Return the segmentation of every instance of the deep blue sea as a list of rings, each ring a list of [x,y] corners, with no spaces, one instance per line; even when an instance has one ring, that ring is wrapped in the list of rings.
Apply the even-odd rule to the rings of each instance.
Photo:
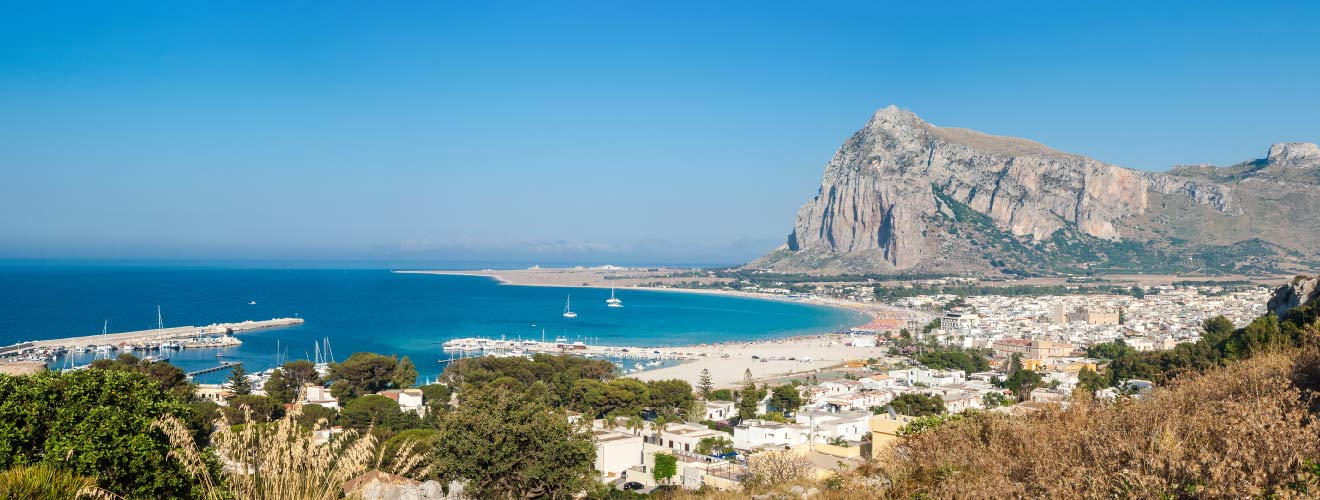
[[[657,291],[618,290],[624,308],[606,308],[609,289],[508,286],[486,277],[402,274],[381,270],[288,270],[150,267],[0,266],[0,346],[28,340],[98,334],[107,319],[110,332],[155,329],[159,304],[166,326],[201,325],[296,316],[305,319],[304,325],[239,333],[243,345],[222,350],[226,360],[242,361],[250,373],[274,366],[277,360],[311,359],[315,343],[328,337],[335,357],[339,362],[358,351],[411,356],[423,379],[433,378],[442,370],[439,360],[449,358],[440,345],[448,339],[476,336],[534,339],[562,337],[611,345],[662,346],[766,338],[835,330],[867,321],[857,313],[805,304],[710,295]],[[216,365],[218,349],[189,349],[170,352],[171,362],[189,371]],[[570,320],[561,316],[566,298],[570,293],[578,318]],[[200,382],[217,382],[227,377],[224,372],[198,376]],[[75,355],[75,364],[86,364],[93,354]]]

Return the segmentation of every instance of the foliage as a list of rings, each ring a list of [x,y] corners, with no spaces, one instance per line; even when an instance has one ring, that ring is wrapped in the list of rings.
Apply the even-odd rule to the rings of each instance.
[[[268,422],[283,417],[284,409],[281,403],[270,397],[249,394],[231,397],[227,402],[227,406],[222,408],[222,413],[230,423],[237,424],[252,422],[261,423]]]
[[[570,405],[573,388],[578,380],[608,381],[613,378],[616,367],[609,361],[562,355],[536,354],[531,360],[521,357],[482,357],[461,359],[447,365],[440,382],[453,387],[473,386],[478,388],[500,380],[507,382],[517,382],[522,389],[507,387],[511,390],[531,390],[539,381],[548,394],[550,404],[559,407]]]
[[[912,419],[898,429],[897,435],[902,437],[913,436],[921,433],[939,428],[951,422],[957,422],[966,418],[966,411],[965,413],[930,415],[924,416]],[[1004,398],[1001,394],[999,398]]]
[[[190,408],[164,390],[158,381],[135,371],[107,370],[82,370],[64,373],[45,372],[25,377],[0,376],[0,470],[11,466],[45,463],[74,474],[96,478],[98,486],[120,495],[149,498],[185,498],[193,495],[193,485],[184,477],[179,463],[167,456],[169,444],[164,434],[152,428],[152,423],[164,414],[182,418],[191,414]]]
[[[652,475],[656,482],[664,484],[677,474],[677,458],[675,455],[666,453],[656,453],[654,456],[654,466],[652,469]]]
[[[247,377],[246,371],[241,364],[231,367],[231,373],[227,381],[227,386],[235,395],[242,396],[248,395],[252,393],[251,381]]]
[[[406,459],[409,454],[403,451],[409,451],[415,456],[427,457],[431,455],[440,436],[439,430],[419,428],[404,430],[392,436],[382,444],[378,453],[378,461],[383,469],[392,470],[397,470],[401,467],[409,467],[408,470],[399,471],[401,475],[421,477],[429,463],[424,460],[415,461],[411,465],[407,465]]]
[[[270,377],[264,385],[263,389],[270,398],[281,403],[290,403],[294,401],[301,387],[294,384],[292,380],[284,376],[284,371],[280,368],[275,368]]]
[[[699,440],[695,449],[696,453],[704,455],[721,455],[733,449],[733,442],[727,438],[721,437],[707,437]]]
[[[92,361],[91,365],[92,369],[129,371],[144,374],[161,384],[162,388],[180,398],[186,400],[192,397],[193,389],[183,370],[165,361],[148,361],[127,353],[122,353],[113,360],[104,359]]]
[[[402,412],[396,401],[384,396],[371,394],[352,400],[345,405],[340,412],[339,421],[344,427],[360,430],[365,430],[372,427],[390,430],[403,430],[420,427],[420,419],[415,412]]]
[[[755,417],[760,397],[759,393],[756,387],[751,374],[750,369],[745,372],[743,385],[739,394],[738,411],[738,415],[741,420],[751,419]]]
[[[1029,398],[1031,392],[1042,385],[1042,377],[1036,372],[1032,370],[1021,369],[1012,373],[1004,383],[1005,387],[1011,390],[1016,394],[1018,401],[1023,401]]]
[[[890,403],[895,412],[902,415],[918,417],[916,416],[938,415],[945,412],[945,404],[941,396],[937,395],[933,396],[924,394],[914,393],[905,393],[894,398]],[[877,409],[877,415],[882,410]]]
[[[1009,399],[1004,394],[997,392],[988,392],[983,395],[983,404],[987,409],[992,408],[1009,405],[1010,403]]]
[[[649,401],[648,385],[634,379],[618,379],[605,382],[589,379],[582,379],[575,382],[570,398],[570,408],[592,416],[592,418],[600,418],[610,414],[639,414],[641,410]]]
[[[709,400],[713,389],[712,377],[708,369],[703,368],[699,375],[699,381],[697,389],[702,399]]]
[[[990,362],[986,355],[980,350],[969,350],[939,348],[925,351],[915,358],[916,360],[931,369],[942,370],[955,369],[970,373],[984,372],[990,370]]]
[[[394,388],[409,388],[416,384],[416,380],[418,376],[418,372],[410,358],[404,355],[398,362],[391,380]]]
[[[299,407],[299,411],[295,416],[295,421],[301,426],[306,429],[313,429],[319,427],[328,427],[334,424],[338,412],[334,409],[328,408],[318,405],[303,405]],[[324,420],[324,424],[320,423]]]
[[[798,408],[802,405],[802,398],[796,386],[790,385],[782,385],[774,388],[771,393],[771,397],[768,405],[784,414],[796,412]]]
[[[111,496],[95,486],[95,481],[88,477],[77,475],[43,464],[30,466],[18,466],[0,473],[0,500],[59,500],[79,498],[103,498]]]
[[[352,355],[342,363],[332,364],[330,368],[330,378],[335,381],[331,386],[333,395],[343,401],[397,387],[395,381],[399,363],[397,359],[374,353],[359,352]]]
[[[712,392],[708,400],[719,401],[735,401],[736,397],[733,391],[729,389],[719,389]]]
[[[650,381],[646,383],[646,389],[649,396],[649,403],[651,408],[662,414],[669,415],[681,415],[684,410],[691,406],[695,399],[691,385],[687,381],[676,379],[662,380]]]
[[[453,392],[452,388],[446,385],[437,383],[425,385],[420,387],[423,393],[423,397],[427,406],[431,410],[435,410],[448,408]]]
[[[591,435],[588,430],[569,422],[562,413],[555,411],[542,399],[535,399],[501,388],[487,388],[483,390],[463,390],[460,405],[439,420],[439,433],[432,456],[435,476],[443,482],[462,480],[466,482],[465,492],[476,498],[570,498],[593,482],[596,475],[593,469],[595,454]]]

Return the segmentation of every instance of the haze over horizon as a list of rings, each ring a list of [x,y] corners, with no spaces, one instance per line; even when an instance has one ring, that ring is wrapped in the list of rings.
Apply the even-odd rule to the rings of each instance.
[[[225,259],[401,262],[654,263],[731,264],[747,261],[783,242],[796,209],[813,195],[831,154],[877,109],[894,103],[933,123],[1019,137],[1127,167],[1156,171],[1191,162],[1227,165],[1263,156],[1271,143],[1320,140],[1320,99],[1312,83],[1320,80],[1320,5],[1298,2],[1265,8],[1242,4],[1060,6],[1045,2],[1006,7],[973,3],[928,7],[905,4],[686,4],[500,3],[387,6],[367,12],[352,3],[151,4],[57,5],[31,1],[0,8],[0,259]]]

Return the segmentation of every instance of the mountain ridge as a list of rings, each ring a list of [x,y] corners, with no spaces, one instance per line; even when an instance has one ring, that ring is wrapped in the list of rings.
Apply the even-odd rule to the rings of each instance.
[[[789,272],[863,272],[890,273],[943,271],[958,274],[1048,274],[1109,267],[1152,268],[1222,272],[1281,270],[1314,263],[1320,228],[1303,226],[1298,239],[1297,223],[1320,214],[1320,149],[1310,142],[1272,144],[1266,157],[1227,167],[1176,167],[1166,172],[1139,171],[1052,148],[1034,141],[929,124],[913,113],[891,105],[875,112],[864,126],[843,143],[826,166],[817,195],[801,207],[785,246],[747,265]],[[1282,223],[1253,225],[1251,221],[1268,216]],[[1280,210],[1294,212],[1283,217],[1275,217]]]

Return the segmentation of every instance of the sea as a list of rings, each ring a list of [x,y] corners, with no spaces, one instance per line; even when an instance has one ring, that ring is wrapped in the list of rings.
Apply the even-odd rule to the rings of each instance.
[[[241,361],[248,372],[258,372],[284,361],[316,358],[317,346],[329,344],[328,355],[341,362],[357,351],[410,357],[419,372],[419,383],[439,376],[445,361],[459,355],[442,349],[445,340],[466,337],[536,340],[562,338],[593,344],[654,347],[765,339],[835,331],[868,321],[855,311],[802,303],[705,294],[625,289],[615,291],[625,307],[608,309],[609,288],[512,286],[488,277],[397,273],[383,269],[246,269],[193,267],[38,265],[30,266],[0,266],[0,346],[24,341],[99,334],[105,324],[110,332],[156,329],[159,317],[165,327],[192,326],[287,317],[304,318],[302,325],[238,333],[242,346],[165,351],[170,362],[190,372],[219,365],[219,361]],[[96,353],[74,354],[49,362],[52,369],[90,363]],[[196,376],[198,383],[223,382],[227,370]],[[561,315],[570,296],[577,319],[566,319]]]

